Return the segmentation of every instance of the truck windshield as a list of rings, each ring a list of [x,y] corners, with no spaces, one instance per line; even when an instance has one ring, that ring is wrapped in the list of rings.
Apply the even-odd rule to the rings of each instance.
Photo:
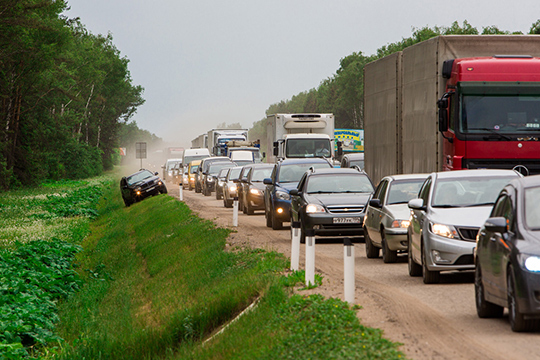
[[[318,157],[323,157],[327,158],[331,156],[330,147],[330,140],[326,139],[288,139],[286,145],[286,158],[295,158]]]
[[[481,85],[461,86],[460,105],[461,105],[459,130],[463,133],[475,134],[484,133],[514,133],[523,134],[540,133],[540,84],[521,86],[511,83],[488,83]]]

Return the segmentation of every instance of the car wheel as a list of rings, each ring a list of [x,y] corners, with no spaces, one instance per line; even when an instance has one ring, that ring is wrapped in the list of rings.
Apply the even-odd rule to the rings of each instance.
[[[225,208],[229,207],[227,205],[227,201],[224,195],[223,198],[223,204]]]
[[[265,212],[266,224],[267,227],[272,227],[272,219],[270,215],[271,214],[271,210],[269,211],[266,210],[266,206],[265,208]]]
[[[126,199],[123,199],[126,207],[129,207],[132,203],[132,202]]]
[[[254,213],[254,211],[252,207],[248,204],[245,206],[247,215],[253,215]]]
[[[414,277],[422,275],[422,267],[414,261],[413,257],[412,256],[412,252],[411,247],[412,247],[410,238],[408,235],[408,271],[410,276]]]
[[[278,220],[274,213],[274,211],[272,211],[270,215],[271,217],[272,225],[272,229],[274,230],[278,230],[282,229],[282,222]]]
[[[221,198],[219,193],[216,189],[216,195],[215,193],[216,200],[220,200]]]
[[[197,184],[195,184],[195,192],[197,193],[201,193],[201,191],[200,186],[197,186]]]
[[[427,262],[424,247],[422,249],[422,266],[423,282],[426,284],[430,284],[439,283],[440,279],[440,272],[436,271],[430,271],[427,267]]]
[[[160,191],[161,194],[166,194],[168,193],[167,186],[166,188],[165,184],[163,184]]]
[[[367,258],[378,258],[379,256],[379,248],[374,246],[370,238],[366,228],[364,228],[365,247],[366,255]]]
[[[509,266],[507,274],[507,290],[508,298],[509,320],[511,328],[515,332],[522,332],[534,330],[538,324],[538,320],[534,319],[525,319],[524,315],[520,311],[516,296],[516,289],[514,277],[514,271],[512,266]]]
[[[206,196],[210,196],[211,194],[211,193],[208,189],[208,188],[203,187],[203,195]]]
[[[477,265],[475,271],[475,300],[477,313],[478,317],[483,318],[498,318],[503,316],[504,307],[494,304],[485,300],[484,291],[484,287],[482,282],[482,278],[480,266],[477,261]]]
[[[397,262],[397,251],[390,250],[388,247],[387,242],[385,236],[384,229],[381,230],[382,246],[382,254],[383,262],[386,263],[393,263]]]

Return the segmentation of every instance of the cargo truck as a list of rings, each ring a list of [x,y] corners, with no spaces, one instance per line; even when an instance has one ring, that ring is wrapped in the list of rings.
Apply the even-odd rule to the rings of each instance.
[[[436,171],[484,168],[517,169],[526,175],[540,173],[540,57],[540,37],[533,35],[450,35],[436,37],[414,45],[366,65],[364,71],[364,116],[365,164],[367,172],[376,184],[385,175],[407,173],[426,173]]]
[[[207,138],[208,141],[207,146],[209,150],[213,155],[218,156],[227,156],[227,143],[230,141],[246,141],[248,136],[248,129],[212,129],[208,131]]]
[[[272,114],[267,117],[267,162],[274,162],[279,159],[292,158],[317,157],[322,157],[329,158],[333,157],[334,123],[334,114]]]
[[[191,141],[191,147],[192,149],[203,148],[207,148],[207,139],[208,135],[206,133],[200,135],[196,138]]]

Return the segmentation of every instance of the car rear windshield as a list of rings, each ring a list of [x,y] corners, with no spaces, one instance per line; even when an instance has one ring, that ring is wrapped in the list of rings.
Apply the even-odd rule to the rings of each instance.
[[[319,162],[315,163],[311,163],[291,164],[282,165],[279,172],[279,177],[278,181],[282,183],[291,182],[299,182],[299,181],[304,173],[311,168],[317,169],[318,168],[329,168],[330,164],[323,162]]]
[[[308,180],[307,187],[307,193],[371,193],[375,191],[372,184],[368,177],[362,174],[340,174],[338,175],[311,175]]]
[[[473,177],[441,180],[437,181],[434,191],[432,203],[432,207],[465,207],[491,205],[495,202],[501,189],[515,177],[502,177]]]
[[[387,205],[395,204],[408,203],[408,201],[418,197],[419,190],[425,179],[418,179],[416,180],[397,180],[392,182],[388,194]]]

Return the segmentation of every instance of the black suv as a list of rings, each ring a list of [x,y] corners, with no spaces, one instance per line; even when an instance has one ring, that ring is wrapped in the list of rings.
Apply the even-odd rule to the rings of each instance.
[[[298,188],[290,190],[291,198],[291,215],[292,221],[301,221],[301,240],[305,240],[305,229],[314,229],[317,236],[358,236],[363,235],[363,222],[367,204],[374,191],[374,187],[370,179],[364,172],[357,169],[345,168],[334,168],[330,169],[313,169],[305,173],[298,184]]]
[[[128,206],[149,196],[167,193],[167,189],[164,183],[158,175],[158,172],[153,173],[145,169],[141,169],[141,170],[129,176],[122,178],[120,182],[122,197],[126,206]]]

